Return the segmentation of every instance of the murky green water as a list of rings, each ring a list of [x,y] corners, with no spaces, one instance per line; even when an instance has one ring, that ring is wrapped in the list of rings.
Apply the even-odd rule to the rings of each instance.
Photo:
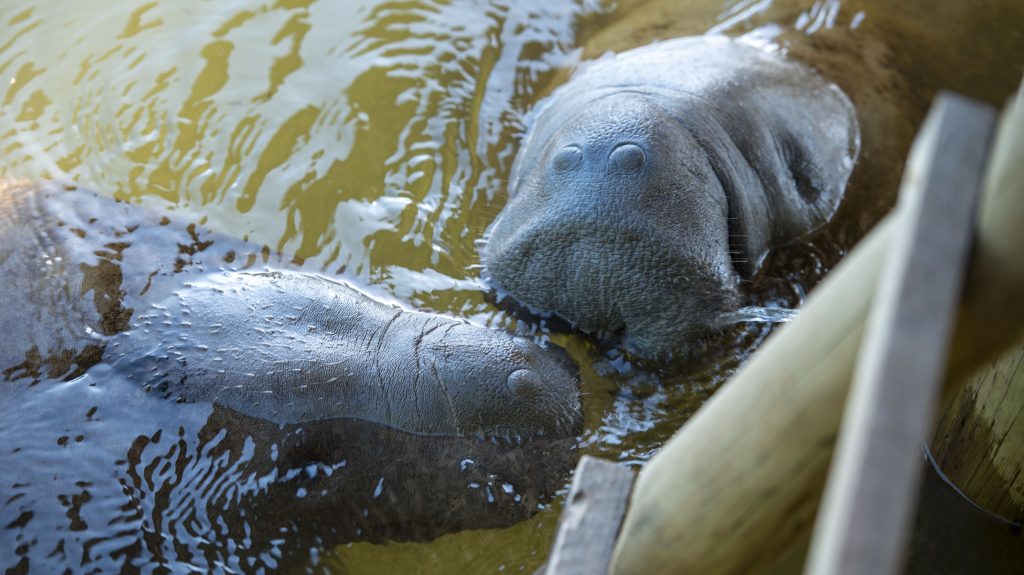
[[[86,188],[198,219],[215,230],[261,242],[314,269],[374,284],[413,306],[457,316],[495,328],[530,330],[487,300],[478,277],[476,244],[505,201],[505,182],[531,106],[581,58],[658,39],[712,30],[737,35],[771,23],[798,28],[778,38],[793,55],[814,62],[818,37],[822,39],[821,69],[843,74],[826,51],[865,49],[864,57],[899,77],[911,89],[873,95],[900,99],[906,128],[870,122],[873,110],[861,109],[866,147],[862,163],[885,175],[860,170],[837,225],[807,246],[783,251],[757,289],[759,300],[793,306],[891,202],[906,141],[935,89],[950,88],[998,104],[1018,82],[1024,55],[1024,10],[1012,0],[977,2],[796,1],[746,0],[671,2],[622,0],[617,8],[597,0],[226,1],[76,2],[0,0],[0,177],[71,180]],[[540,334],[566,347],[583,369],[585,416],[584,451],[637,466],[648,458],[768,333],[763,325],[735,330],[727,349],[702,365],[671,373],[641,370],[589,340],[541,327]],[[533,571],[544,559],[557,515],[557,505],[508,530],[457,533],[428,544],[352,545],[335,549],[323,559],[342,573]],[[872,48],[889,39],[887,52]]]

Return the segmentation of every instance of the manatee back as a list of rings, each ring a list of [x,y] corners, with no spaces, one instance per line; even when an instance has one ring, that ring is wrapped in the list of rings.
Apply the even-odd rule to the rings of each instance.
[[[19,182],[4,182],[0,187],[0,297],[4,309],[0,316],[0,374],[4,380],[73,377],[97,362],[102,354],[104,336],[121,330],[127,319],[120,305],[120,273],[107,256],[112,255],[107,246],[115,241],[114,237],[90,232],[99,211],[88,205],[82,212],[64,201],[67,192],[55,184],[41,187]]]
[[[194,225],[184,225],[142,207],[105,198],[94,193],[55,183],[2,182],[0,188],[0,300],[4,303],[0,316],[0,380],[71,379],[101,360],[107,338],[127,329],[135,309],[150,299],[159,298],[186,278],[213,269],[246,267],[267,259],[269,253],[251,244],[205,231]]]
[[[346,418],[376,423],[412,433],[431,436],[491,436],[518,440],[538,436],[572,436],[581,419],[574,367],[556,351],[543,349],[528,341],[442,315],[406,310],[374,299],[344,283],[310,273],[280,270],[265,272],[227,272],[207,274],[189,281],[171,294],[136,311],[130,330],[109,340],[105,362],[140,387],[176,401],[211,402],[252,417],[282,425]]]
[[[395,397],[394,362],[412,359],[394,357],[386,331],[404,332],[410,342],[419,334],[406,325],[410,313],[372,299],[345,284],[307,273],[277,271],[256,273],[234,272],[211,273],[189,280],[162,299],[154,300],[137,311],[127,332],[111,339],[107,361],[119,373],[127,376],[139,386],[177,401],[212,402],[279,425],[336,418],[359,418],[418,432],[425,422],[409,421],[414,412],[397,409],[404,399]],[[415,365],[410,363],[402,379],[411,379]],[[454,429],[449,421],[434,421],[439,428]],[[380,366],[386,366],[386,374],[377,373]]]

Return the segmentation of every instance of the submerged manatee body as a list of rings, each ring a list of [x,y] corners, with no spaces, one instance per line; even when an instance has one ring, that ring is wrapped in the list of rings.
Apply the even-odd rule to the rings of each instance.
[[[9,494],[0,506],[0,557],[43,570],[66,563],[107,571],[154,562],[205,572],[218,562],[256,561],[267,566],[301,562],[312,550],[352,540],[420,540],[458,529],[504,526],[532,515],[538,503],[560,488],[575,459],[575,437],[582,427],[577,370],[560,350],[541,348],[532,341],[446,317],[385,304],[345,284],[315,274],[265,267],[288,267],[266,249],[156,215],[144,209],[53,184],[6,183],[0,186],[0,435],[0,489]]]
[[[769,249],[800,239],[826,223],[836,210],[858,153],[859,135],[854,109],[844,93],[812,71],[773,54],[723,37],[701,37],[674,40],[623,53],[590,66],[553,93],[538,109],[514,164],[508,202],[490,230],[481,255],[490,281],[531,308],[560,315],[585,332],[621,337],[625,348],[642,357],[684,357],[696,350],[693,344],[715,328],[716,320],[742,302],[740,283],[756,274]]]

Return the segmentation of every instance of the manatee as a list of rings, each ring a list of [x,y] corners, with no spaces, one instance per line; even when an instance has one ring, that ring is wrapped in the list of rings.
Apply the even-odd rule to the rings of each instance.
[[[624,348],[641,358],[690,358],[717,328],[720,318],[743,304],[743,286],[757,274],[769,250],[801,240],[825,224],[836,211],[859,152],[859,130],[853,105],[840,89],[807,67],[785,60],[778,54],[722,37],[706,36],[661,42],[603,59],[581,70],[537,107],[512,168],[508,201],[488,231],[480,254],[488,281],[531,309],[560,316],[584,332],[619,339]]]
[[[0,555],[44,569],[67,562],[114,571],[130,564],[183,562],[201,571],[246,559],[272,568],[288,557],[300,562],[313,550],[348,541],[424,540],[453,530],[504,526],[531,516],[540,502],[560,488],[576,457],[575,440],[582,426],[578,371],[562,350],[460,320],[384,302],[351,285],[301,269],[267,249],[70,186],[8,182],[0,187],[0,412],[0,487],[7,495],[0,509]]]
[[[579,423],[578,382],[567,356],[521,337],[479,327],[460,320],[381,303],[350,286],[315,274],[285,270],[256,273],[235,268],[257,262],[253,247],[212,235],[194,225],[184,226],[94,194],[14,184],[0,189],[3,295],[1,369],[4,379],[72,378],[100,361],[109,361],[144,387],[184,401],[209,401],[281,424],[337,417],[362,418],[409,432],[433,435],[527,437],[573,433]]]

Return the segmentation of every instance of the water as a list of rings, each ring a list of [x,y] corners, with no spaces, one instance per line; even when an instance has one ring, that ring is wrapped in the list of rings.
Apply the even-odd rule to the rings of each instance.
[[[790,321],[799,314],[799,310],[794,309],[771,307],[747,306],[725,314],[719,317],[717,323],[718,327],[725,327],[732,324],[748,322],[753,323],[782,323]]]
[[[68,179],[90,189],[204,222],[217,231],[262,243],[313,270],[366,282],[413,306],[461,317],[491,327],[529,332],[563,345],[581,366],[585,397],[583,451],[636,467],[649,458],[771,331],[775,313],[747,313],[701,365],[657,367],[640,364],[613,348],[564,331],[554,322],[527,324],[492,304],[480,288],[476,244],[505,201],[505,182],[531,107],[581,59],[659,39],[714,30],[733,35],[753,32],[780,42],[783,52],[841,76],[845,53],[853,51],[893,73],[892,84],[847,78],[840,82],[861,106],[864,154],[837,222],[805,245],[777,251],[752,289],[752,308],[796,309],[808,291],[891,204],[905,149],[936,88],[950,88],[998,105],[1019,82],[1024,53],[1024,8],[1013,0],[974,3],[864,0],[619,1],[617,8],[594,0],[480,0],[208,2],[197,0],[136,3],[0,1],[0,177]],[[168,439],[187,427],[182,449],[199,450],[205,412],[184,414],[130,401],[93,425],[87,413],[66,413],[57,406],[86,404],[90,396],[118,387],[89,373],[86,380],[30,388],[17,406],[5,405],[2,434],[9,441],[37,442],[37,464],[59,469],[67,452],[89,465],[94,483],[119,479],[101,440],[126,440],[116,427],[148,426]],[[531,572],[543,561],[557,517],[557,501],[529,520],[507,529],[463,531],[426,543],[357,543],[323,551],[318,560],[339,572]],[[118,501],[98,490],[70,485],[69,509],[101,507],[116,515]],[[889,117],[871,106],[887,98],[901,102]],[[889,42],[889,51],[874,48],[880,40]],[[81,504],[84,490],[97,499]]]

